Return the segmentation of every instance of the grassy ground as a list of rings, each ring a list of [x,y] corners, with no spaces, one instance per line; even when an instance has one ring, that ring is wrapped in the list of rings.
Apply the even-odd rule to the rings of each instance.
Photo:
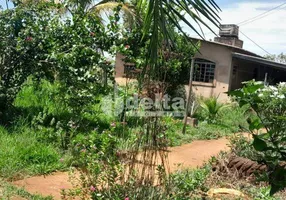
[[[4,128],[5,127],[0,126],[0,176],[9,179],[17,179],[22,178],[29,175],[44,174],[48,173],[52,171],[64,169],[65,167],[65,163],[61,161],[62,155],[59,150],[52,145],[42,143],[37,140],[37,136],[33,130],[25,127],[22,127],[17,130],[9,131]]]
[[[166,129],[167,137],[169,142],[169,146],[178,146],[184,144],[189,143],[195,140],[207,140],[216,139],[227,136],[230,136],[239,131],[239,128],[233,128],[235,127],[230,128],[221,124],[209,124],[205,122],[199,122],[198,126],[197,127],[193,127],[187,126],[186,133],[182,135],[183,124],[182,120],[178,120],[170,118],[166,119],[167,121],[167,131]]]
[[[22,89],[17,98],[14,105],[18,110],[22,111],[20,116],[9,126],[0,126],[0,177],[6,180],[11,180],[20,179],[26,176],[31,176],[41,174],[46,174],[58,170],[63,170],[71,164],[70,151],[71,153],[75,139],[80,137],[85,138],[92,134],[101,134],[107,132],[116,136],[119,144],[118,149],[129,149],[132,145],[136,144],[137,134],[144,133],[144,125],[139,119],[128,119],[127,124],[125,127],[119,122],[115,122],[115,118],[108,118],[100,109],[100,105],[87,105],[87,109],[79,117],[78,115],[75,121],[74,116],[70,116],[70,108],[65,105],[58,96],[58,90],[57,85],[53,85],[45,81],[38,86],[28,81],[27,85]],[[181,134],[183,126],[182,119],[178,119],[167,117],[162,119],[165,129],[163,137],[167,136],[166,138],[169,146],[178,146],[185,143],[189,143],[195,140],[209,140],[231,135],[241,129],[246,123],[245,110],[240,110],[238,107],[234,106],[219,113],[211,123],[207,123],[206,117],[202,110],[198,110],[199,125],[195,128],[188,126],[185,134]],[[196,194],[196,191],[206,192],[207,188],[204,184],[205,179],[210,172],[210,168],[204,168],[204,169],[185,171],[180,172],[171,177],[171,185],[167,186],[175,193],[178,193],[180,197],[187,196],[191,193]],[[44,199],[37,196],[32,196],[24,191],[15,188],[8,184],[2,184],[2,190],[8,198],[10,194],[23,196],[28,199]],[[148,188],[155,193],[157,193],[158,188]],[[135,198],[137,194],[133,190],[128,192],[133,193]],[[144,189],[142,189],[143,194],[144,196]]]

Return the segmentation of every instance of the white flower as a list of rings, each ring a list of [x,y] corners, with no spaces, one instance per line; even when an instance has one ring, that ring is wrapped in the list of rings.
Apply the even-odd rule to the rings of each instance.
[[[265,83],[261,81],[256,81],[255,83],[254,81],[254,85],[263,85]]]
[[[277,91],[278,89],[274,86],[269,86],[269,90],[270,89],[274,91]]]
[[[283,93],[282,95],[278,95],[277,98],[282,99],[286,98],[285,97],[285,95]]]
[[[263,97],[263,93],[259,93],[261,94],[258,94],[258,97]]]
[[[279,85],[281,87],[286,87],[286,82],[280,82]]]

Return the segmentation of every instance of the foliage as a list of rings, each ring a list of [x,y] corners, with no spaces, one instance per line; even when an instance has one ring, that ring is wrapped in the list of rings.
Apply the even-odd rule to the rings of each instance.
[[[88,190],[82,191],[92,195],[92,199],[113,199],[117,200],[124,199],[155,199],[159,200],[172,199],[179,199],[177,200],[189,199],[193,193],[198,190],[205,190],[204,184],[205,178],[209,175],[211,168],[209,164],[199,169],[187,170],[182,170],[177,172],[173,174],[165,180],[163,184],[156,186],[148,184],[142,185],[137,183],[136,179],[131,178],[126,180],[124,184],[119,184],[115,182],[109,187],[104,188],[99,191],[94,189],[93,187],[88,187]],[[158,171],[159,174],[159,168]]]
[[[44,143],[53,144],[63,149],[68,149],[71,141],[78,133],[85,132],[89,132],[97,128],[99,132],[100,132],[109,127],[113,118],[105,115],[100,107],[101,96],[95,96],[93,101],[83,106],[84,110],[78,115],[74,116],[71,106],[62,100],[61,88],[59,82],[50,83],[49,81],[42,79],[41,82],[34,82],[32,78],[29,78],[24,84],[21,90],[18,94],[13,105],[19,110],[21,110],[21,114],[27,119],[27,121],[37,133],[38,140]]]
[[[0,127],[0,173],[2,177],[13,179],[14,178],[20,178],[26,175],[45,174],[57,170],[66,168],[66,161],[61,161],[61,154],[51,145],[46,144],[38,142],[36,134],[30,129],[25,127],[20,127],[18,124],[19,130],[15,129],[10,134],[4,127]]]
[[[117,30],[117,25],[118,17],[110,16],[110,24],[105,28],[100,19],[91,13],[87,13],[79,7],[69,7],[70,14],[62,18],[61,13],[54,12],[58,9],[62,8],[61,4],[56,4],[44,2],[39,2],[36,4],[31,3],[25,4],[20,4],[11,10],[6,10],[0,13],[0,37],[1,41],[0,46],[0,56],[1,82],[0,86],[1,96],[1,113],[6,115],[22,85],[26,80],[28,76],[33,75],[36,81],[46,77],[50,82],[57,81],[60,87],[59,87],[63,102],[71,106],[71,112],[78,113],[82,111],[82,106],[93,100],[93,95],[101,93],[106,87],[103,80],[112,77],[112,68],[99,51],[110,50],[117,40],[118,34],[114,34]]]
[[[171,2],[163,0],[145,1],[147,0],[139,0],[136,5],[139,9],[138,10],[146,9],[146,13],[143,16],[144,20],[143,31],[144,36],[148,37],[151,32],[150,45],[148,45],[148,51],[149,63],[152,64],[148,66],[151,73],[158,70],[157,65],[157,59],[160,53],[163,54],[159,50],[163,43],[167,48],[169,45],[174,43],[174,38],[172,34],[172,30],[175,26],[179,30],[183,32],[181,27],[179,23],[180,21],[184,23],[189,27],[195,31],[200,35],[198,31],[194,28],[193,24],[186,20],[187,16],[195,20],[193,22],[199,25],[202,24],[207,27],[211,30],[207,24],[199,17],[199,15],[203,16],[213,24],[215,25],[219,24],[219,18],[217,14],[219,8],[216,3],[212,0],[208,2],[204,2],[182,1],[176,0]]]
[[[249,105],[245,105],[241,107],[240,107],[236,104],[232,103],[234,104],[229,105],[227,108],[222,110],[217,118],[217,122],[216,123],[221,125],[227,127],[233,131],[231,132],[238,133],[236,132],[247,130],[248,126],[247,119],[255,117],[255,113],[251,112]]]
[[[173,34],[175,38],[176,45],[171,47],[168,50],[164,49],[161,50],[165,53],[157,59],[157,71],[150,76],[150,78],[156,78],[161,85],[160,87],[164,94],[167,94],[174,98],[179,97],[185,99],[185,91],[184,84],[187,84],[189,81],[189,73],[191,62],[193,55],[197,52],[197,48],[199,48],[199,44],[194,45],[188,40],[183,36],[179,34],[173,29]],[[146,61],[147,48],[150,43],[150,38],[146,37],[142,40],[143,33],[142,29],[139,25],[135,28],[124,32],[121,44],[118,48],[119,52],[124,56],[125,56],[124,61],[127,63],[134,63],[135,71],[141,73],[135,73],[139,81],[139,89],[142,89],[144,86],[143,82],[146,78],[145,74],[147,73],[145,67],[147,60]],[[127,77],[132,78],[137,78],[136,77],[127,74]]]
[[[73,141],[72,153],[75,160],[73,164],[81,169],[85,173],[88,175],[88,184],[94,187],[97,192],[105,185],[113,184],[118,175],[118,170],[117,172],[119,162],[118,161],[118,155],[116,149],[117,140],[110,131],[105,131],[100,134],[94,131],[86,135],[78,135]]]
[[[281,63],[286,63],[286,55],[283,53],[282,53],[278,55],[266,55],[265,58],[269,60]]]
[[[60,97],[59,92],[60,94],[60,87],[59,83],[55,82],[56,83],[51,83],[48,81],[43,79],[39,82],[35,82],[32,77],[29,77],[27,81],[23,84],[22,88],[17,95],[14,102],[14,106],[20,109],[24,112],[26,112],[26,115],[32,117],[30,120],[36,122],[36,119],[32,119],[38,116],[40,112],[44,112],[49,115],[58,116],[62,116],[62,118],[70,113],[70,109]]]
[[[229,92],[230,95],[235,97],[241,107],[242,106],[248,103],[257,114],[257,118],[250,120],[249,130],[254,136],[253,146],[256,151],[263,153],[263,160],[267,165],[269,169],[269,181],[272,187],[271,190],[271,195],[286,186],[285,169],[280,167],[280,163],[286,160],[286,151],[285,147],[286,143],[285,133],[286,121],[285,117],[286,109],[285,99],[286,91],[285,83],[281,83],[276,86],[264,86],[263,83],[251,81],[246,83],[242,89]],[[258,134],[254,133],[262,128],[265,128],[265,132]]]
[[[169,147],[170,146],[178,146],[183,144],[192,142],[194,140],[206,140],[217,139],[225,136],[230,135],[233,133],[231,128],[223,126],[224,125],[215,124],[199,123],[198,127],[193,127],[187,126],[187,129],[186,134],[182,134],[183,123],[182,120],[177,120],[170,117],[166,117],[163,121],[165,126],[166,126],[166,135]]]
[[[175,199],[179,200],[190,199],[191,193],[193,193],[199,190],[204,191],[206,191],[205,182],[206,178],[207,178],[211,171],[211,168],[209,164],[206,164],[203,168],[192,170],[179,171],[171,175],[168,181],[169,185],[167,187],[168,191],[172,194],[170,199]]]
[[[44,60],[43,55],[47,52],[45,47],[49,45],[43,40],[42,42],[42,34],[46,31],[40,31],[40,27],[39,24],[42,23],[42,29],[45,28],[44,20],[52,21],[52,17],[46,12],[37,12],[35,15],[29,14],[29,9],[16,8],[12,10],[7,10],[0,13],[0,39],[1,37],[0,50],[1,59],[0,66],[1,71],[0,84],[0,89],[1,99],[0,97],[1,107],[0,109],[2,121],[6,111],[11,106],[16,95],[19,90],[21,85],[31,73],[38,74],[40,67],[38,66],[39,60]],[[49,10],[46,5],[46,10]],[[34,31],[38,28],[37,32]],[[44,7],[40,8],[44,10]]]
[[[259,163],[263,162],[263,155],[261,152],[257,152],[254,148],[252,144],[253,142],[254,141],[250,139],[245,137],[244,135],[239,135],[231,138],[230,143],[231,149],[234,154],[240,157],[248,158],[248,159],[259,162]]]
[[[201,107],[206,114],[206,119],[208,123],[212,123],[216,122],[218,116],[225,108],[229,107],[229,105],[220,103],[218,102],[218,98],[212,97],[210,98],[204,99],[201,103]]]

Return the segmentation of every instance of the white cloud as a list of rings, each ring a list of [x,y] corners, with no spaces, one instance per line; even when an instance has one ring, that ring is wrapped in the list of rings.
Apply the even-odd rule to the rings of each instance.
[[[286,23],[284,22],[286,15],[286,4],[280,8],[267,13],[267,16],[245,25],[240,25],[240,30],[266,50],[272,54],[278,54],[282,52],[286,52]],[[230,7],[223,8],[220,14],[222,24],[229,24],[238,23],[250,19],[263,13],[281,4],[282,2],[271,3],[247,2],[237,3]],[[267,54],[244,36],[240,33],[240,37],[244,42],[244,48],[251,51],[261,55]],[[205,28],[203,29],[206,34],[206,39],[213,39],[214,35],[208,30]],[[192,36],[196,35],[188,28],[184,29]],[[216,27],[212,26],[213,30],[218,31]]]

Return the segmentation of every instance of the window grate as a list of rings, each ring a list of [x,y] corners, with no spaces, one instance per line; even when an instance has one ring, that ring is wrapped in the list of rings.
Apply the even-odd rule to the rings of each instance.
[[[209,83],[213,83],[215,74],[215,63],[212,62],[207,60],[201,59],[196,59],[195,62],[195,68],[193,81]]]

